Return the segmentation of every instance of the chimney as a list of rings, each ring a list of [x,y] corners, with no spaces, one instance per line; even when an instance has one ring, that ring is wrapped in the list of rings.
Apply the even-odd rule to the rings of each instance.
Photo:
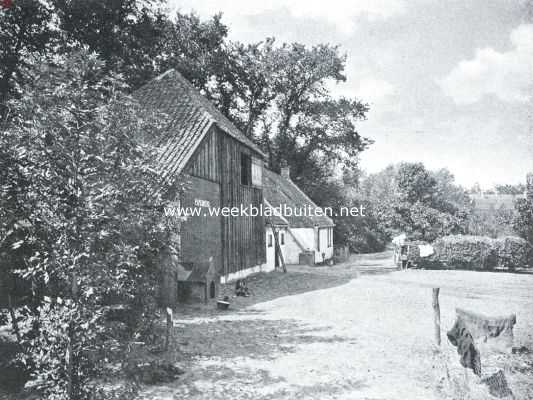
[[[526,179],[526,195],[528,200],[533,201],[533,173],[528,173]]]
[[[290,180],[290,167],[286,164],[288,163],[283,163],[281,167],[281,176],[286,179],[289,180]]]

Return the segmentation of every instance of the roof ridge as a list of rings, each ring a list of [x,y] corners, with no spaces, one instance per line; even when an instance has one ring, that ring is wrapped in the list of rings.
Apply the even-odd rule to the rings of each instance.
[[[197,88],[178,71],[172,68],[159,76],[161,79],[167,76],[174,75],[177,79],[185,88],[191,97],[197,100],[201,104],[196,104],[196,106],[201,108],[202,113],[209,118],[221,129],[233,138],[250,147],[263,156],[266,156],[255,143],[237,128],[233,122],[212,104],[210,100],[203,95]]]
[[[265,167],[264,174],[264,181],[263,189],[266,202],[277,205],[279,201],[280,205],[285,204],[289,206],[298,208],[303,207],[310,207],[319,208],[303,190],[298,187],[292,180],[285,179],[282,175],[275,172]],[[334,226],[333,220],[325,214],[319,215],[299,215],[293,214],[285,216],[290,227],[307,227],[316,226],[327,227]]]

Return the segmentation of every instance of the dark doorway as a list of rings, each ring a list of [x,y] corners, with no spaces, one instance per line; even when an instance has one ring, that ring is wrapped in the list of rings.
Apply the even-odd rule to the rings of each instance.
[[[216,294],[216,286],[214,281],[211,281],[209,291],[210,298],[215,298]]]

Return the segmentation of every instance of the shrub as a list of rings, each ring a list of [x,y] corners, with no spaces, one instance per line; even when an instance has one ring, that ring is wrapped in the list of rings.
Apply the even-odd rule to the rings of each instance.
[[[452,235],[444,237],[437,240],[433,243],[435,253],[431,260],[431,265],[442,266],[449,268],[483,270],[490,270],[496,267],[501,267],[512,270],[516,268],[520,268],[527,267],[528,261],[529,247],[527,241],[521,238],[514,236],[508,236],[495,239],[483,236]]]
[[[440,262],[449,268],[483,270],[490,270],[497,266],[497,252],[494,245],[495,240],[487,237],[480,236],[458,235],[446,236],[437,240],[433,244],[435,251],[435,258]]]
[[[495,249],[497,253],[499,266],[512,270],[518,268],[527,266],[528,260],[528,245],[527,241],[519,237],[513,236],[508,236],[499,238],[494,241]]]

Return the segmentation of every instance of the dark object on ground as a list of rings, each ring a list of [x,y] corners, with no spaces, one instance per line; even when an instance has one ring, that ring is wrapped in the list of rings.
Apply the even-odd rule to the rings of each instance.
[[[229,308],[229,304],[230,305],[228,296],[226,296],[222,299],[224,300],[218,300],[217,303],[217,308],[222,310],[226,310]]]
[[[488,377],[481,380],[482,383],[486,384],[489,388],[489,393],[493,396],[500,398],[514,395],[508,385],[508,383],[502,370],[499,370],[498,372]]]
[[[211,256],[207,262],[182,262],[178,268],[178,293],[180,302],[191,302],[202,301],[207,304],[210,299],[214,299],[218,297],[220,288],[220,276],[217,271],[217,267],[213,258]]]
[[[159,360],[140,363],[131,363],[127,365],[126,373],[127,373],[129,377],[139,382],[150,385],[161,383],[166,383],[174,381],[181,375],[182,375],[186,372],[174,364],[167,361]]]
[[[236,296],[241,296],[246,297],[250,296],[250,291],[247,285],[247,284],[246,280],[242,279],[238,279],[236,282],[235,287],[235,292]]]
[[[516,315],[512,314],[507,316],[492,317],[457,308],[456,311],[457,317],[463,321],[474,339],[481,338],[488,339],[501,337],[509,342],[509,345],[512,345],[513,337],[513,328],[516,323]]]
[[[312,250],[306,250],[299,254],[299,265],[303,265],[314,266],[315,264],[315,252]]]
[[[525,346],[522,346],[518,347],[513,347],[512,350],[512,354],[528,354],[532,353],[532,350]]]
[[[229,308],[229,304],[231,303],[224,301],[220,300],[218,301],[217,302],[217,308],[221,310],[227,310]]]
[[[463,367],[472,369],[476,375],[481,376],[481,364],[479,352],[475,346],[473,338],[468,329],[464,321],[459,316],[451,330],[447,332],[447,336],[452,345],[457,346],[457,351],[460,356],[460,362]]]

